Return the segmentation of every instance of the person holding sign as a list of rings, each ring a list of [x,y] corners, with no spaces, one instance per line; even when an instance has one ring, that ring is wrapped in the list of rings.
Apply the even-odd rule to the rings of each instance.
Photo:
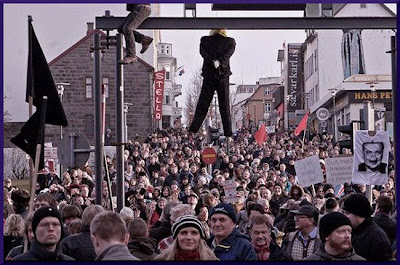
[[[353,166],[352,183],[356,184],[375,185],[383,185],[387,182],[388,176],[388,162],[389,158],[390,144],[388,132],[384,131],[379,131],[372,133],[366,130],[356,131],[355,138],[354,157]]]

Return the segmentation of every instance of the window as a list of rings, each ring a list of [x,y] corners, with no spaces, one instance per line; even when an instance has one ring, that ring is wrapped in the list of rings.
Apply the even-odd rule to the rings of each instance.
[[[315,94],[316,98],[315,102],[318,102],[319,98],[319,86],[320,85],[316,84],[315,89]]]
[[[366,3],[360,3],[360,8],[366,8]]]
[[[271,112],[271,106],[272,108],[271,103],[266,103],[265,106],[265,111],[267,112]]]
[[[314,68],[315,72],[318,68],[318,49],[316,49],[314,53],[315,63],[315,70]]]
[[[171,126],[170,125],[171,116],[164,116],[163,114],[162,119],[162,128],[165,129]]]
[[[166,74],[165,78],[166,80],[170,80],[170,72],[168,71],[166,71]]]
[[[270,87],[266,87],[265,90],[265,95],[267,96],[271,94],[271,88]]]
[[[164,103],[162,104],[169,105],[170,103],[170,93],[169,92],[165,92],[164,101]]]
[[[107,77],[103,77],[103,82],[105,97],[108,98],[109,96],[109,78]]]
[[[92,98],[93,89],[92,88],[92,78],[90,77],[86,77],[85,80],[86,94],[86,98]]]

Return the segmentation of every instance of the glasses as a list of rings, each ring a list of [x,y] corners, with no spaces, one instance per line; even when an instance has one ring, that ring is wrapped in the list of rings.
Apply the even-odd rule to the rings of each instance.
[[[295,220],[307,218],[311,218],[311,217],[303,215],[295,215],[294,218]]]

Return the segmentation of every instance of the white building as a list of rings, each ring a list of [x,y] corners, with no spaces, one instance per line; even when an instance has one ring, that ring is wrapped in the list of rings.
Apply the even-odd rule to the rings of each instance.
[[[157,69],[166,71],[164,87],[163,101],[162,114],[161,126],[158,127],[166,128],[172,126],[179,125],[181,120],[182,114],[182,107],[179,107],[178,102],[176,99],[177,96],[181,95],[182,91],[182,84],[175,84],[177,66],[177,62],[176,58],[172,54],[172,44],[168,43],[158,43],[157,57],[158,65]]]
[[[364,90],[368,93],[371,89],[369,82],[381,83],[373,86],[377,93],[391,91],[391,55],[386,52],[390,50],[390,38],[396,34],[391,30],[350,30],[345,32],[341,30],[308,30],[306,41],[302,46],[304,74],[304,91],[310,100],[306,103],[310,109],[311,113],[315,113],[320,107],[325,107],[336,114],[337,125],[345,125],[354,120],[360,120],[359,110],[363,106],[362,101],[356,101],[349,99],[354,96],[354,92]],[[397,16],[383,4],[356,3],[358,4],[333,4],[333,17],[356,17],[360,16],[383,17],[390,17]],[[374,95],[376,107],[384,107],[391,112],[391,102]],[[333,134],[332,119],[327,123],[327,130]],[[320,130],[319,122],[314,120],[314,128]],[[333,96],[335,91],[336,103],[333,109]],[[315,115],[311,115],[311,120],[315,119]],[[392,115],[387,113],[387,117]]]

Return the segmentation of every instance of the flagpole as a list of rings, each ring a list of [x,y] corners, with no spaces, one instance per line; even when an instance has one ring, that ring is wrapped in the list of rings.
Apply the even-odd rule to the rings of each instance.
[[[35,164],[33,172],[30,201],[29,206],[29,212],[33,211],[35,190],[36,190],[37,175],[39,170],[42,145],[44,144],[45,126],[46,116],[47,100],[47,96],[43,96],[39,124],[39,131],[37,141],[35,157]]]
[[[29,61],[32,62],[32,37],[31,26],[32,20],[33,22],[32,16],[29,15],[28,18],[28,46],[29,52],[28,56],[30,57],[28,60],[28,68],[32,66],[29,65]],[[29,182],[30,188],[32,191],[32,183],[34,167],[33,160],[30,156],[29,161],[29,169],[30,180]],[[28,113],[29,117],[28,119],[32,116],[33,108],[33,98],[31,94],[28,97]]]

